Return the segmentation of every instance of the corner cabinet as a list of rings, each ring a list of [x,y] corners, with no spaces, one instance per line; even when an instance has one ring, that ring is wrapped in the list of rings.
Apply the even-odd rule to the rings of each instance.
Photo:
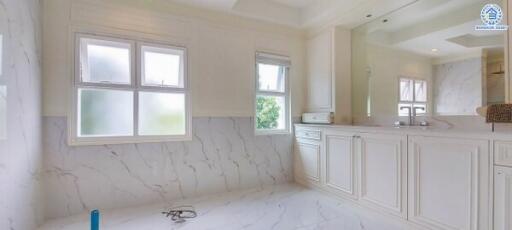
[[[334,112],[334,78],[332,58],[333,52],[333,34],[330,29],[307,40],[307,62],[308,70],[307,74],[308,92],[308,110],[320,112]]]
[[[336,123],[351,123],[351,54],[351,31],[340,27],[331,27],[309,37],[307,41],[307,90],[307,108],[308,112],[335,112],[335,119]]]
[[[320,131],[316,130],[300,129],[296,129],[296,140],[294,146],[294,174],[297,181],[303,184],[308,185],[312,185],[319,184],[321,179],[320,153],[321,149],[320,138]]]

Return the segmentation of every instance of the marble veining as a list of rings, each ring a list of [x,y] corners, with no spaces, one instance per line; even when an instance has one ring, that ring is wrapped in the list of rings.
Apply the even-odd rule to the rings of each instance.
[[[186,142],[176,142],[133,144],[90,146],[67,146],[66,119],[63,117],[44,117],[43,122],[44,164],[43,182],[46,205],[45,214],[47,218],[54,218],[68,216],[98,208],[103,209],[120,208],[158,202],[168,204],[173,200],[195,197],[207,194],[211,194],[284,183],[293,180],[292,165],[292,135],[254,136],[251,118],[193,118],[193,140]]]
[[[481,58],[474,58],[465,60],[457,61],[433,66],[433,79],[434,113],[438,115],[476,115],[475,109],[480,106],[481,106],[483,98],[482,93],[482,84],[483,64]]]
[[[0,153],[0,229],[11,230],[33,230],[43,222],[40,172],[42,160],[41,131],[41,25],[40,0],[0,0]]]
[[[156,230],[162,229],[199,230],[230,230],[249,229],[260,230],[264,229],[273,230],[311,230],[315,229],[336,230],[412,230],[416,228],[397,219],[381,215],[376,212],[359,207],[345,201],[338,200],[317,191],[311,190],[292,184],[284,184],[282,185],[259,188],[191,199],[179,200],[166,204],[152,205],[132,208],[104,211],[101,217],[101,229],[116,230],[133,230],[137,229]],[[75,230],[88,228],[88,214],[82,214],[49,222],[38,230]],[[180,205],[193,205],[198,213],[198,217],[181,224],[174,223],[160,213],[170,206],[178,206]]]

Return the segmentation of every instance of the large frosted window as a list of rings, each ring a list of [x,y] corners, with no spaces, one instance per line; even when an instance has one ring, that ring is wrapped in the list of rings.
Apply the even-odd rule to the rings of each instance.
[[[290,123],[289,98],[288,75],[290,63],[289,59],[285,57],[262,53],[257,53],[257,68],[256,81],[257,85],[256,89],[255,108],[255,125],[256,133],[262,133],[260,134],[281,132],[285,133],[289,132]]]
[[[114,39],[104,37],[77,35],[78,58],[75,85],[76,95],[72,142],[78,144],[132,143],[130,142],[181,140],[190,138],[190,122],[188,99],[188,88],[186,79],[186,50],[180,47],[166,46],[137,41]]]
[[[418,114],[426,114],[427,110],[427,99],[428,101],[427,92],[427,81],[423,80],[404,78],[400,78],[399,83],[399,93],[398,112],[399,116],[409,116],[409,110],[404,108],[406,107],[411,109],[411,111],[414,110]]]

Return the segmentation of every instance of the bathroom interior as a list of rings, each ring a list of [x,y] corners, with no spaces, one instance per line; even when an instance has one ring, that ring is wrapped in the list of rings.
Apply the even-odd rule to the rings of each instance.
[[[509,72],[510,36],[512,2],[503,0],[0,0],[0,230],[13,230],[152,229],[359,230],[512,230],[512,124],[512,83]]]

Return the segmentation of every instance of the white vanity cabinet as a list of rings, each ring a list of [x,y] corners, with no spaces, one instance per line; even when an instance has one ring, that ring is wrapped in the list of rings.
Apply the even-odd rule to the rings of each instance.
[[[344,126],[297,125],[295,157],[296,171],[296,180],[300,183],[314,187],[381,213],[401,218],[405,222],[420,229],[449,230],[493,230],[493,221],[496,230],[511,230],[512,216],[512,167],[504,167],[511,161],[508,152],[512,152],[512,145],[507,142],[495,142],[493,148],[489,145],[493,139],[483,136],[460,133],[449,134],[417,130],[407,130]],[[494,177],[495,189],[494,218],[492,200],[492,184],[493,157],[497,165]],[[490,149],[494,149],[494,157],[491,156]]]
[[[294,146],[294,172],[296,180],[301,183],[307,185],[316,185],[320,184],[321,176],[320,156],[321,152],[321,133],[319,130],[307,129],[301,129],[297,128],[295,132],[296,139]]]
[[[407,213],[407,135],[375,134],[325,129],[323,130],[320,160],[320,180],[315,184],[323,189],[339,196],[360,202],[363,205],[405,218]],[[305,159],[299,155],[305,152],[301,146],[303,141],[303,131],[299,130],[296,135],[300,137],[296,141],[298,148],[296,159]],[[307,164],[313,164],[317,163],[316,158]],[[296,161],[300,166],[307,163]],[[310,147],[310,142],[306,143]]]
[[[364,205],[370,206],[403,218],[407,217],[407,135],[375,134],[362,133],[356,141],[359,152],[359,194],[360,202]]]
[[[490,205],[489,198],[490,185],[489,180],[489,145],[487,140],[453,138],[449,137],[409,136],[408,155],[408,220],[431,229],[448,229],[475,230],[490,229],[489,210]]]
[[[494,230],[508,230],[512,229],[512,168],[506,167],[496,166],[494,174]]]

